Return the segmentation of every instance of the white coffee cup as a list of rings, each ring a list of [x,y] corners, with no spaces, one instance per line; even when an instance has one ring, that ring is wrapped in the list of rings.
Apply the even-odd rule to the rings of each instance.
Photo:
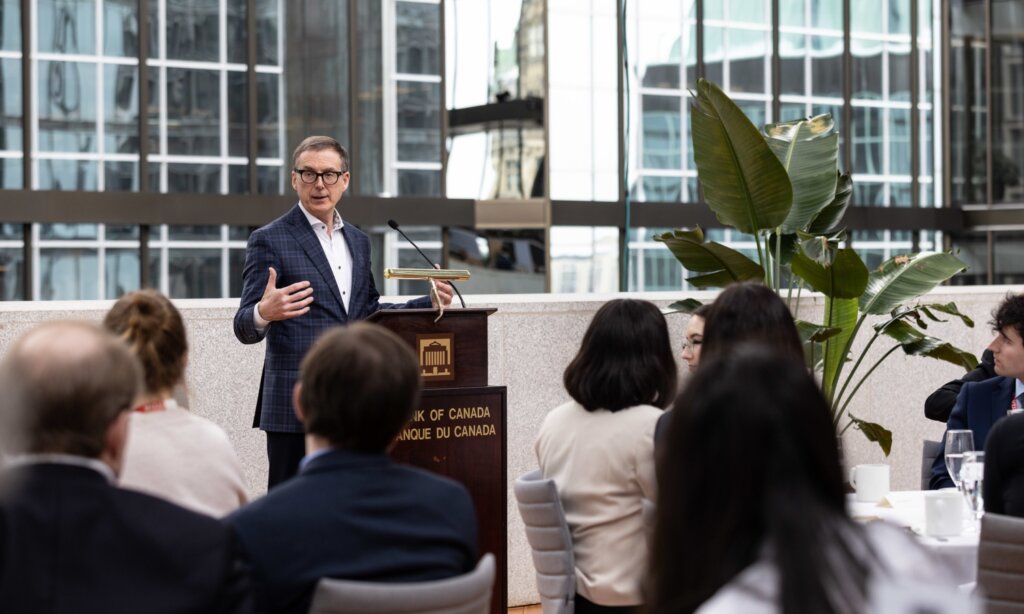
[[[924,531],[926,535],[936,537],[949,537],[961,535],[963,526],[963,516],[964,502],[963,495],[956,489],[944,489],[937,491],[930,491],[925,493],[925,518]]]
[[[877,503],[888,494],[890,489],[890,467],[886,464],[863,464],[852,467],[850,471],[850,483],[856,489],[856,501]]]

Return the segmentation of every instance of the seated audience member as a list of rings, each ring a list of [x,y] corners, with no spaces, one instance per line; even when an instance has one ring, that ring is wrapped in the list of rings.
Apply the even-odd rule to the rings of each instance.
[[[277,486],[265,496],[231,514],[226,521],[234,527],[253,564],[258,604],[270,611],[306,613],[318,580],[323,577],[380,582],[414,582],[447,578],[471,571],[477,560],[477,534],[474,507],[466,488],[448,478],[392,461],[386,451],[411,418],[420,398],[421,379],[415,354],[396,334],[374,324],[357,323],[324,333],[303,359],[293,397],[296,413],[307,431],[307,452],[297,476]]]
[[[131,406],[140,390],[141,370],[126,346],[94,325],[82,323],[48,323],[28,332],[9,350],[0,372],[5,401],[3,412],[20,412],[24,430],[23,455],[10,460],[2,475],[6,485],[0,498],[0,609],[6,614],[123,613],[251,612],[250,584],[236,561],[231,530],[218,521],[145,494],[114,486],[122,464]]]
[[[730,352],[735,345],[742,343],[758,342],[774,349],[783,355],[803,360],[803,347],[792,315],[784,301],[771,289],[759,283],[751,282],[742,282],[730,285],[720,293],[704,314],[699,359],[704,360],[719,354]],[[672,411],[668,410],[659,418],[655,434],[656,441],[661,442],[668,424],[672,419]],[[691,373],[699,368],[695,363],[690,363]]]
[[[998,421],[991,429],[985,447],[985,454],[983,492],[985,511],[1005,515],[1024,517],[1024,414],[1015,414]]]
[[[944,423],[948,420],[951,412],[955,404],[960,391],[965,382],[977,382],[987,380],[995,377],[993,353],[987,349],[983,352],[981,362],[973,370],[965,374],[962,378],[948,382],[932,393],[925,401],[924,410],[927,418]]]
[[[121,486],[155,495],[196,511],[219,517],[235,509],[247,500],[240,463],[227,436],[220,427],[178,405],[173,397],[175,388],[182,384],[187,360],[188,344],[180,313],[166,297],[152,290],[128,293],[117,301],[104,320],[104,327],[126,342],[142,365],[144,373],[144,390],[131,415],[128,440],[120,482]]]
[[[1021,408],[1024,392],[1024,342],[1024,295],[1008,295],[995,311],[991,324],[997,334],[988,347],[994,358],[994,370],[998,377],[978,382],[965,382],[960,392],[955,406],[947,422],[947,430],[968,429],[973,432],[975,450],[985,449],[988,434],[993,425],[1012,408]],[[933,464],[930,485],[931,489],[954,487],[954,482],[946,470],[944,450],[940,450]]]
[[[818,614],[867,612],[869,580],[898,581],[902,579],[937,581],[946,574],[906,532],[881,522],[858,524],[847,515],[842,473],[829,406],[802,360],[781,356],[777,349],[759,345],[739,345],[724,353],[703,357],[702,366],[680,394],[658,461],[658,505],[648,588],[649,611],[710,614],[813,613]]]
[[[695,372],[699,363],[703,339],[705,321],[707,314],[710,310],[711,304],[704,304],[692,312],[686,326],[681,357],[687,363],[688,371],[691,373]]]
[[[642,499],[655,499],[653,432],[658,416],[675,395],[677,371],[664,315],[650,302],[622,298],[608,302],[597,311],[585,334],[579,351],[566,369],[562,380],[572,400],[547,413],[534,446],[543,475],[555,481],[570,529],[576,564],[576,613],[632,611],[642,603],[641,582],[646,570],[647,548],[642,512]]]

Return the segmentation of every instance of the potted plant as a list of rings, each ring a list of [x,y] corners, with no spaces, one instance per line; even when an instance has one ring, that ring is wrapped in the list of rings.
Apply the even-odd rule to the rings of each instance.
[[[848,411],[850,401],[870,375],[895,351],[944,360],[970,370],[978,362],[972,354],[925,333],[927,322],[954,316],[970,327],[974,323],[953,304],[917,303],[925,293],[967,267],[953,253],[939,252],[895,256],[870,272],[856,252],[848,246],[842,221],[852,193],[851,176],[837,171],[838,136],[830,115],[767,125],[759,132],[738,106],[713,83],[700,79],[691,106],[691,127],[695,162],[706,202],[722,224],[754,237],[758,260],[718,243],[706,241],[702,228],[676,230],[653,237],[667,246],[686,269],[696,274],[686,280],[700,289],[723,287],[735,281],[759,280],[784,296],[796,314],[804,287],[820,292],[825,298],[822,322],[796,321],[807,350],[809,366],[820,372],[823,391],[830,404],[833,421],[841,433],[854,426],[889,455],[893,434],[881,425],[860,419]],[[856,357],[852,347],[870,315],[885,318],[867,329],[872,334]],[[866,365],[868,350],[881,339],[893,344],[880,359]],[[693,310],[695,301],[682,301],[671,306],[676,312]]]

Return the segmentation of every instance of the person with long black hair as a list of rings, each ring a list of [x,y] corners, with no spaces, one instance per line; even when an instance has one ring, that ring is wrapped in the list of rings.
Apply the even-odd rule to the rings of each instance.
[[[863,525],[848,517],[835,432],[826,401],[803,363],[768,346],[740,344],[727,353],[704,354],[700,368],[674,403],[673,415],[658,453],[658,506],[646,603],[650,612],[665,613],[858,613],[870,611],[869,579],[876,577],[889,581],[907,577],[949,585],[945,571],[906,533],[881,521]]]
[[[585,333],[579,352],[564,371],[564,385],[572,400],[550,411],[542,424],[535,448],[542,474],[556,483],[572,536],[576,567],[576,614],[599,612],[633,612],[642,602],[641,586],[647,563],[647,537],[643,515],[643,500],[655,498],[653,430],[663,408],[670,403],[677,389],[677,369],[664,317],[653,303],[629,298],[610,301],[598,310]]]

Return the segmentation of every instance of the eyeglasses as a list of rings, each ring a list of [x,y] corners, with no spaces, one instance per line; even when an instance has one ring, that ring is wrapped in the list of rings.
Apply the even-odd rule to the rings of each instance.
[[[347,171],[325,171],[319,173],[309,169],[292,169],[298,175],[305,184],[313,184],[317,182],[318,178],[322,178],[324,185],[333,185],[338,182],[342,175],[347,174]]]
[[[702,345],[702,339],[695,339],[691,341],[687,339],[684,339],[681,345],[681,351],[684,352],[688,351],[692,351],[698,348]]]

